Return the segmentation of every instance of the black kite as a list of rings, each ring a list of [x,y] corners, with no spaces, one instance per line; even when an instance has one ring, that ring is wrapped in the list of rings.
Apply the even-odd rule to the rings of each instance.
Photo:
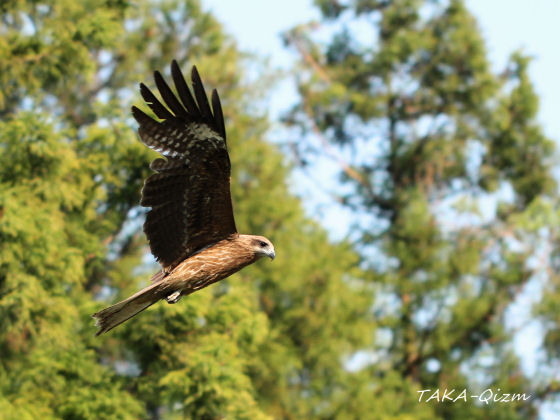
[[[213,90],[210,105],[196,67],[192,68],[191,78],[194,98],[175,60],[171,66],[171,73],[178,95],[178,99],[157,70],[154,74],[156,85],[167,108],[162,104],[144,84],[140,85],[141,94],[148,105],[161,121],[157,121],[134,106],[132,112],[139,125],[139,135],[143,143],[165,157],[156,159],[149,166],[156,172],[145,180],[140,205],[152,208],[147,214],[144,229],[153,254],[162,266],[162,270],[152,277],[152,284],[130,297],[93,315],[99,328],[97,335],[110,330],[163,298],[169,303],[176,303],[182,295],[187,295],[229,276],[264,256],[275,258],[275,251],[271,241],[261,236],[237,234],[230,193],[230,177],[231,167],[226,144],[226,136],[223,115],[217,91]]]

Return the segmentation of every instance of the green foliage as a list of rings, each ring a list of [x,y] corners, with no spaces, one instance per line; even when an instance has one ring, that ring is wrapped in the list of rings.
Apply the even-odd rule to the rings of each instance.
[[[370,293],[360,280],[357,256],[347,244],[329,245],[325,232],[304,217],[299,201],[290,195],[285,183],[288,172],[280,152],[262,140],[268,127],[267,119],[255,114],[253,102],[259,99],[252,86],[243,85],[243,59],[218,22],[195,1],[20,1],[2,2],[0,30],[0,326],[0,408],[3,418],[25,419],[196,418],[263,419],[277,417],[305,418],[350,410],[352,374],[344,369],[344,359],[371,342],[373,326],[369,317]],[[141,229],[144,211],[137,207],[143,180],[150,173],[148,162],[156,155],[137,141],[129,105],[144,106],[137,93],[138,81],[149,82],[153,69],[167,69],[173,57],[186,69],[196,62],[207,87],[217,87],[222,95],[233,167],[233,197],[239,231],[267,235],[274,241],[278,254],[273,264],[261,262],[220,283],[181,300],[177,305],[158,304],[108,335],[95,339],[90,313],[141,288],[158,267],[144,260],[148,250]]]
[[[381,284],[375,300],[377,331],[375,342],[363,350],[374,355],[376,362],[359,371],[360,389],[384,386],[376,401],[361,401],[353,406],[351,418],[483,418],[525,418],[535,415],[539,403],[558,396],[551,367],[558,363],[558,315],[557,240],[557,185],[552,173],[556,150],[537,122],[538,100],[527,73],[529,58],[514,52],[503,75],[492,75],[478,27],[461,0],[433,1],[410,0],[345,2],[317,0],[323,22],[298,26],[284,36],[300,55],[298,78],[301,100],[285,120],[302,131],[301,153],[316,150],[319,160],[326,155],[338,159],[344,190],[341,201],[354,211],[361,236],[356,246],[368,271],[365,276]],[[549,356],[534,379],[521,370],[512,346],[515,330],[508,321],[509,308],[525,293],[527,283],[541,286],[550,294],[534,309],[546,332],[544,348]],[[532,401],[509,405],[435,404],[428,407],[412,402],[417,389],[490,388],[533,394]],[[331,147],[313,148],[312,136],[318,136]],[[392,390],[408,390],[397,398]],[[396,400],[404,402],[402,406],[389,405]],[[393,385],[383,383],[389,377]]]

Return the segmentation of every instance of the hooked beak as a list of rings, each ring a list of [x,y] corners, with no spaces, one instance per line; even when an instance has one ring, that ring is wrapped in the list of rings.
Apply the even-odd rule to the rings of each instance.
[[[275,256],[275,252],[273,249],[271,252],[267,254],[270,258],[272,260],[274,260]]]

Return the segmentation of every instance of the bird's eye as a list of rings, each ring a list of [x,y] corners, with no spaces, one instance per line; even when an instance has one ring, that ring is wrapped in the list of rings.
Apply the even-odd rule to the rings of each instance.
[[[260,243],[261,248],[262,247],[266,247],[267,245],[268,244],[262,241]]]

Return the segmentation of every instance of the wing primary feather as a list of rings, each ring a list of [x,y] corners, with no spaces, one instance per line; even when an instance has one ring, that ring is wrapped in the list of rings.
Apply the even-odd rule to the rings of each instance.
[[[191,78],[194,92],[200,111],[203,117],[212,120],[212,115],[209,104],[207,96],[205,92],[203,84],[196,68],[196,66],[193,66],[191,74]]]
[[[174,117],[169,110],[163,106],[150,90],[147,86],[142,83],[140,85],[140,91],[142,96],[148,105],[160,119],[170,119]]]
[[[152,119],[152,118],[135,106],[132,106],[132,112],[133,116],[139,124],[142,124],[147,122]]]
[[[200,115],[200,112],[192,95],[190,90],[187,85],[182,73],[176,60],[173,60],[171,66],[171,72],[173,80],[179,96],[181,100],[190,114],[195,117]]]
[[[170,88],[165,81],[159,71],[154,71],[154,79],[157,87],[163,99],[167,105],[176,116],[181,117],[189,117],[186,111],[173,93]]]
[[[226,140],[225,127],[223,114],[219,97],[217,90],[213,89],[211,98],[212,102],[212,106],[214,117],[215,122],[219,132],[223,139]]]

